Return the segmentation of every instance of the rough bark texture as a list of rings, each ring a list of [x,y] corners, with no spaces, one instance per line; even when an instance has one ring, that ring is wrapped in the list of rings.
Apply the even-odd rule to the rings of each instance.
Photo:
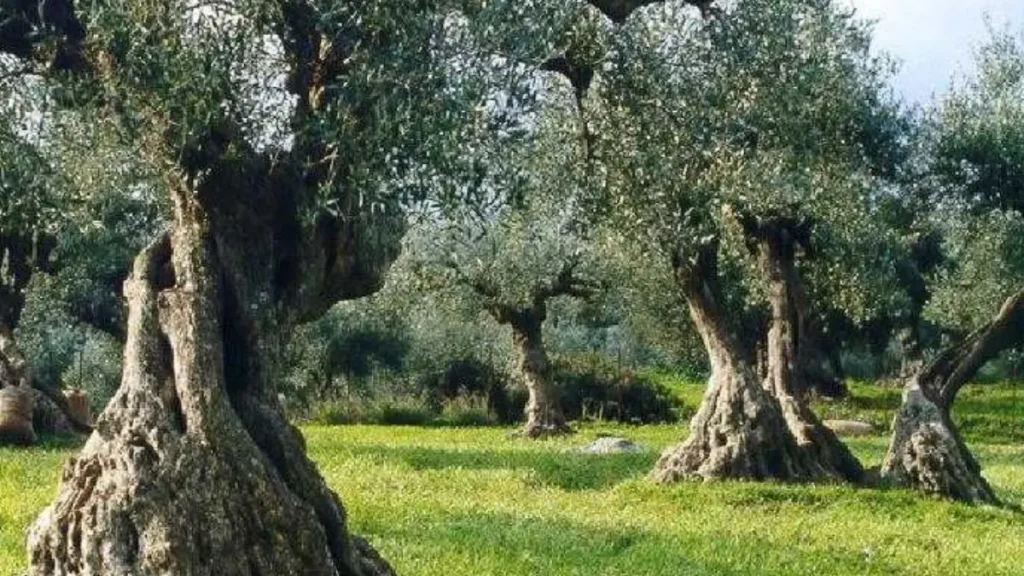
[[[167,87],[135,83],[125,90],[118,57],[107,43],[89,37],[71,0],[0,3],[0,19],[27,33],[0,37],[0,53],[30,59],[32,71],[45,76],[62,69],[96,85],[97,91],[130,104],[90,109],[116,120],[130,119],[140,153],[163,177],[175,208],[171,230],[139,255],[125,288],[129,315],[121,389],[97,420],[97,427],[81,454],[66,466],[57,498],[32,525],[29,539],[30,573],[41,575],[243,574],[378,575],[392,571],[367,543],[349,535],[343,507],[307,457],[301,435],[285,419],[274,388],[283,341],[299,323],[315,319],[339,300],[363,296],[379,289],[384,270],[397,255],[403,217],[397,210],[362,209],[368,191],[354,189],[353,167],[336,132],[319,128],[338,120],[337,107],[349,109],[346,138],[379,132],[372,98],[354,102],[345,89],[353,50],[389,50],[390,34],[334,23],[318,3],[294,0],[262,13],[282,46],[281,63],[288,66],[286,87],[295,98],[288,149],[255,149],[232,112],[222,111],[197,121],[167,99]]]
[[[963,341],[946,349],[907,383],[903,396],[903,402],[893,421],[893,435],[881,471],[882,477],[898,485],[912,487],[927,493],[958,500],[977,503],[997,503],[997,497],[981,473],[981,467],[968,449],[951,418],[950,411],[957,393],[987,361],[1009,347],[1024,341],[1024,289],[1005,302],[998,314],[991,322],[974,332]]]
[[[285,420],[272,386],[281,337],[301,318],[317,314],[339,298],[367,293],[378,287],[382,270],[394,255],[367,248],[366,235],[351,225],[320,226],[317,234],[298,235],[287,218],[287,193],[277,196],[272,183],[256,189],[238,185],[232,174],[213,174],[211,188],[176,192],[174,228],[140,255],[125,289],[130,309],[122,384],[81,454],[65,467],[57,500],[42,513],[31,528],[29,543],[31,574],[125,575],[144,574],[339,574],[364,575],[391,574],[391,570],[367,544],[349,536],[343,507],[307,457],[300,433]],[[244,183],[275,182],[274,174],[264,174]],[[324,255],[325,245],[338,252]]]
[[[864,475],[862,466],[836,434],[822,423],[809,407],[807,400],[809,392],[806,369],[809,364],[807,346],[806,296],[795,262],[795,239],[786,226],[768,226],[760,228],[759,253],[761,262],[769,288],[769,299],[772,312],[772,321],[767,340],[768,374],[764,386],[779,402],[788,427],[800,447],[831,476],[857,482]]]
[[[541,328],[546,314],[545,306],[513,312],[511,322],[517,369],[529,393],[528,401],[525,408],[526,422],[523,429],[524,436],[531,438],[569,433],[570,429],[566,423],[560,404],[557,392],[551,381],[547,356],[544,349]]]
[[[677,279],[687,298],[692,318],[701,335],[709,355],[712,372],[700,409],[691,422],[691,434],[683,444],[665,451],[651,476],[662,483],[688,479],[742,478],[808,481],[828,478],[831,474],[800,447],[789,430],[781,407],[756,376],[750,360],[745,357],[720,305],[721,298],[717,283],[717,246],[708,246],[692,261],[680,256],[674,261]]]

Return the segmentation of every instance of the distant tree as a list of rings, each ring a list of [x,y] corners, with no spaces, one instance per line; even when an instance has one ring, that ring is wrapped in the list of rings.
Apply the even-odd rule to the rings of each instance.
[[[446,214],[436,213],[426,215],[421,228],[410,235],[410,252],[420,255],[420,273],[439,278],[441,289],[463,290],[499,324],[511,327],[516,372],[529,393],[524,434],[531,438],[569,432],[550,373],[550,362],[544,345],[543,326],[548,316],[548,302],[557,297],[589,298],[596,290],[594,264],[583,228],[579,204],[585,191],[582,171],[583,155],[574,122],[576,111],[573,96],[548,78],[535,111],[517,119],[519,134],[486,134],[472,147],[479,163],[488,167],[481,186],[491,188],[497,200],[493,207]]]
[[[24,332],[36,328],[22,326],[29,286],[42,284],[37,275],[49,277],[51,304],[72,323],[81,323],[123,339],[125,318],[122,312],[120,288],[127,274],[132,252],[139,248],[141,236],[153,233],[160,214],[142,189],[137,189],[134,200],[123,195],[111,164],[118,158],[94,139],[86,157],[81,156],[85,144],[72,138],[57,140],[57,133],[72,129],[75,121],[57,117],[34,106],[18,106],[18,100],[11,99],[3,113],[6,121],[0,139],[5,163],[0,188],[0,258],[4,263],[0,275],[0,385],[30,386],[43,395],[38,398],[36,422],[57,431],[53,425],[71,426],[88,433],[89,426],[72,418],[60,390],[59,369],[45,377],[18,341]],[[15,78],[6,80],[9,88],[21,95],[39,93],[30,85]],[[62,423],[54,410],[66,413]],[[57,331],[58,326],[38,327]]]

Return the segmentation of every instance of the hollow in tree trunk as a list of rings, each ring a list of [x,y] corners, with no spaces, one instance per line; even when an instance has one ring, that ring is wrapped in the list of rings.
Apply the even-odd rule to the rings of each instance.
[[[991,487],[981,474],[981,467],[966,445],[952,420],[950,412],[957,393],[986,362],[1004,350],[1024,341],[1024,289],[1005,302],[995,318],[960,342],[946,349],[936,358],[912,377],[905,386],[902,404],[893,421],[893,434],[881,471],[882,477],[897,485],[911,487],[930,494],[973,503],[996,503],[997,499]]]
[[[525,409],[526,422],[522,431],[526,437],[533,438],[567,433],[571,431],[566,422],[562,411],[558,394],[551,380],[547,355],[544,349],[542,335],[542,326],[546,313],[545,306],[536,307],[513,311],[511,321],[516,367],[528,391],[528,399]]]
[[[759,245],[759,257],[769,288],[769,300],[772,313],[772,320],[767,339],[768,374],[763,385],[779,402],[788,427],[800,448],[809,452],[810,459],[818,463],[826,475],[856,482],[863,477],[863,468],[843,442],[818,419],[808,404],[809,388],[807,370],[813,356],[807,339],[806,296],[801,279],[795,265],[795,241],[788,227],[783,225],[761,226]]]
[[[130,313],[121,387],[98,421],[83,451],[65,466],[57,499],[35,520],[29,535],[30,573],[40,575],[216,574],[221,575],[291,574],[368,576],[392,572],[367,543],[349,534],[344,508],[308,458],[300,432],[286,421],[273,386],[283,338],[300,322],[319,316],[334,302],[377,290],[383,270],[396,254],[395,241],[377,242],[360,218],[300,221],[296,208],[304,189],[265,163],[214,170],[195,191],[180,182],[173,193],[175,216],[171,231],[139,254],[125,291]]]
[[[718,285],[717,246],[712,244],[703,247],[693,260],[678,254],[674,262],[677,280],[686,297],[692,318],[707,349],[711,366],[711,376],[699,410],[690,423],[691,434],[682,444],[665,451],[651,475],[657,482],[672,482],[684,479],[709,479],[726,478],[762,480],[809,481],[827,478],[829,474],[808,452],[800,448],[790,431],[779,403],[762,385],[731,328],[721,304],[722,298]]]

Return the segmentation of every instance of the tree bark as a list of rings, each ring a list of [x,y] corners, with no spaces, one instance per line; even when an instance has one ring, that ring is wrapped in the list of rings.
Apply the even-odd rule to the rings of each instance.
[[[757,378],[750,359],[746,358],[721,306],[721,293],[718,286],[717,245],[707,245],[692,261],[678,254],[674,262],[677,280],[686,297],[692,318],[701,335],[709,356],[712,372],[700,409],[691,422],[691,434],[682,444],[665,452],[651,475],[657,482],[672,482],[685,479],[735,478],[739,479],[801,481],[823,480],[833,477],[830,471],[799,446],[790,431],[781,406]]]
[[[236,170],[226,163],[217,167],[197,190],[172,182],[175,213],[172,229],[139,255],[125,290],[130,314],[121,387],[100,418],[84,450],[65,467],[57,500],[36,519],[29,536],[30,574],[45,575],[221,574],[226,575],[290,574],[365,575],[392,574],[391,569],[365,542],[349,534],[344,508],[308,458],[300,432],[286,421],[274,389],[282,340],[297,323],[319,315],[337,300],[365,295],[379,288],[382,272],[398,253],[395,241],[377,243],[358,217],[303,224],[295,208],[302,192],[266,165]]]
[[[897,485],[911,487],[930,494],[973,503],[998,503],[995,493],[981,474],[981,467],[968,449],[951,418],[950,410],[959,391],[986,362],[1005,350],[1024,341],[1024,289],[1005,301],[995,318],[960,342],[948,348],[907,382],[903,395],[903,402],[894,419],[892,439],[881,470],[882,477]]]
[[[570,433],[571,431],[564,418],[557,392],[551,381],[548,358],[543,344],[542,327],[546,314],[546,306],[542,305],[514,311],[510,314],[517,369],[528,391],[529,397],[525,408],[526,422],[523,429],[524,437],[533,438]]]
[[[779,401],[788,427],[801,449],[808,451],[812,459],[828,471],[828,475],[842,478],[855,482],[863,477],[863,469],[859,462],[837,436],[819,420],[808,405],[809,388],[807,369],[813,357],[807,338],[806,294],[795,264],[795,239],[786,225],[762,226],[758,244],[760,261],[768,284],[772,320],[767,339],[768,375],[763,385]]]

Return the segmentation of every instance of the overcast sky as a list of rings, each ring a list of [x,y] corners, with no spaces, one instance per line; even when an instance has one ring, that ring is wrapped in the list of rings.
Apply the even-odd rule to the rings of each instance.
[[[985,14],[989,15],[997,27],[1009,26],[1016,32],[1024,31],[1024,0],[846,0],[857,8],[861,16],[877,21],[875,32],[875,45],[902,60],[901,72],[896,80],[896,89],[910,101],[924,103],[929,101],[933,93],[944,91],[954,73],[970,70],[973,48],[986,38]]]

